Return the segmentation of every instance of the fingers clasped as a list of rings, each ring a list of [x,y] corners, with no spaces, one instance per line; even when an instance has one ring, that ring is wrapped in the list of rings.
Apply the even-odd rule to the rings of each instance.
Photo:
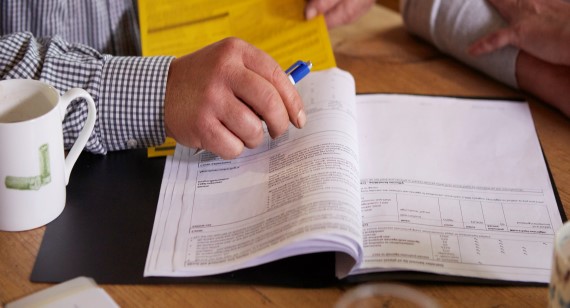
[[[523,50],[537,58],[553,64],[570,65],[570,28],[568,21],[570,17],[570,6],[568,2],[556,0],[552,1],[534,0],[487,0],[507,22],[508,26],[485,36],[470,46],[468,52],[473,55],[480,55],[495,51],[506,46],[511,45]]]

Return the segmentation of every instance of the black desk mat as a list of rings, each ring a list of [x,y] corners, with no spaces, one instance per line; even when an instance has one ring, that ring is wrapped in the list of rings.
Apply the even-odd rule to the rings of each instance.
[[[302,287],[324,287],[338,282],[334,275],[334,253],[321,253],[289,258],[256,267],[214,276],[189,278],[153,277],[145,278],[143,275],[163,173],[165,158],[146,158],[146,150],[132,150],[110,153],[106,156],[82,153],[72,172],[67,191],[67,202],[63,213],[55,220],[48,224],[30,279],[34,282],[61,282],[80,276],[93,277],[97,283],[106,284],[185,283],[240,283]]]
[[[67,191],[66,207],[61,215],[47,226],[30,279],[34,282],[58,283],[80,276],[87,276],[102,284],[195,283],[216,283],[273,285],[291,287],[325,287],[333,285],[358,283],[382,280],[395,280],[422,283],[439,283],[491,285],[544,285],[537,283],[513,282],[413,272],[389,272],[358,275],[339,281],[334,274],[334,253],[321,253],[292,257],[255,267],[213,276],[181,278],[163,277],[143,277],[144,270],[164,168],[165,158],[147,158],[145,149],[110,153],[106,156],[82,153],[72,172]],[[563,221],[567,221],[557,190],[550,176]]]

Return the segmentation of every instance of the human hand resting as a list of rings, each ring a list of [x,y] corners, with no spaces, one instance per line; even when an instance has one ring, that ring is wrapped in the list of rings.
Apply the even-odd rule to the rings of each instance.
[[[300,96],[281,68],[268,54],[237,38],[228,38],[208,46],[191,54],[173,60],[169,70],[165,96],[164,119],[167,136],[172,137],[178,142],[189,147],[206,149],[225,159],[235,158],[243,151],[244,147],[253,148],[259,145],[263,139],[262,118],[265,122],[272,138],[277,137],[286,131],[291,121],[298,129],[304,126],[306,117]]]
[[[508,45],[512,45],[527,52],[533,56],[549,63],[563,65],[570,65],[570,3],[560,0],[486,0],[496,8],[500,15],[509,23],[508,27],[501,29],[482,38],[469,47],[469,54],[478,55],[494,51]]]
[[[305,15],[307,20],[312,19],[320,13],[324,15],[328,28],[332,28],[355,21],[365,13],[372,7],[374,0],[308,0],[305,10]]]

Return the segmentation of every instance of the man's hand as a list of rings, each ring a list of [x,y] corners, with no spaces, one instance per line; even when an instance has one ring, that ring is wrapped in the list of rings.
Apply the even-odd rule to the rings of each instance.
[[[271,137],[277,137],[286,131],[291,121],[298,129],[304,126],[306,117],[300,96],[278,64],[266,53],[241,40],[234,38],[228,38],[186,56],[173,60],[170,66],[166,89],[165,106],[165,126],[167,134],[181,144],[192,147],[206,149],[225,159],[235,158],[243,151],[244,147],[253,148],[259,145],[263,139],[262,118],[266,123]]]
[[[508,45],[513,45],[542,60],[553,64],[570,65],[570,4],[561,0],[486,0],[496,8],[500,15],[509,23],[508,27],[497,31],[486,36],[473,44],[469,49],[469,53],[476,55],[488,53]]]
[[[374,0],[308,0],[305,10],[306,19],[309,20],[320,14],[324,14],[328,29],[355,21],[370,9],[374,3]]]

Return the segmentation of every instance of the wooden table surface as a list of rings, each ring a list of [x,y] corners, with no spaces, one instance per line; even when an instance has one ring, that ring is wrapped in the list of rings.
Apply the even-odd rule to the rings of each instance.
[[[432,47],[407,33],[398,14],[380,7],[375,7],[357,23],[331,31],[331,39],[339,67],[349,71],[354,75],[358,93],[381,92],[469,96],[507,97],[522,96],[519,92],[502,85],[442,54]],[[306,306],[331,307],[349,287],[338,287],[318,289],[301,289],[263,286],[203,285],[102,285],[119,305],[125,307],[232,306],[236,307],[269,306],[293,307]],[[547,303],[547,287],[480,286],[466,285],[443,285],[435,284],[411,284],[412,287],[435,299],[443,307],[545,307]],[[6,303],[50,286],[46,284],[30,283],[29,278],[44,232],[44,227],[29,231],[12,233],[0,231],[0,303]],[[570,120],[546,105],[529,98],[535,125],[560,195],[566,213],[570,213]]]

